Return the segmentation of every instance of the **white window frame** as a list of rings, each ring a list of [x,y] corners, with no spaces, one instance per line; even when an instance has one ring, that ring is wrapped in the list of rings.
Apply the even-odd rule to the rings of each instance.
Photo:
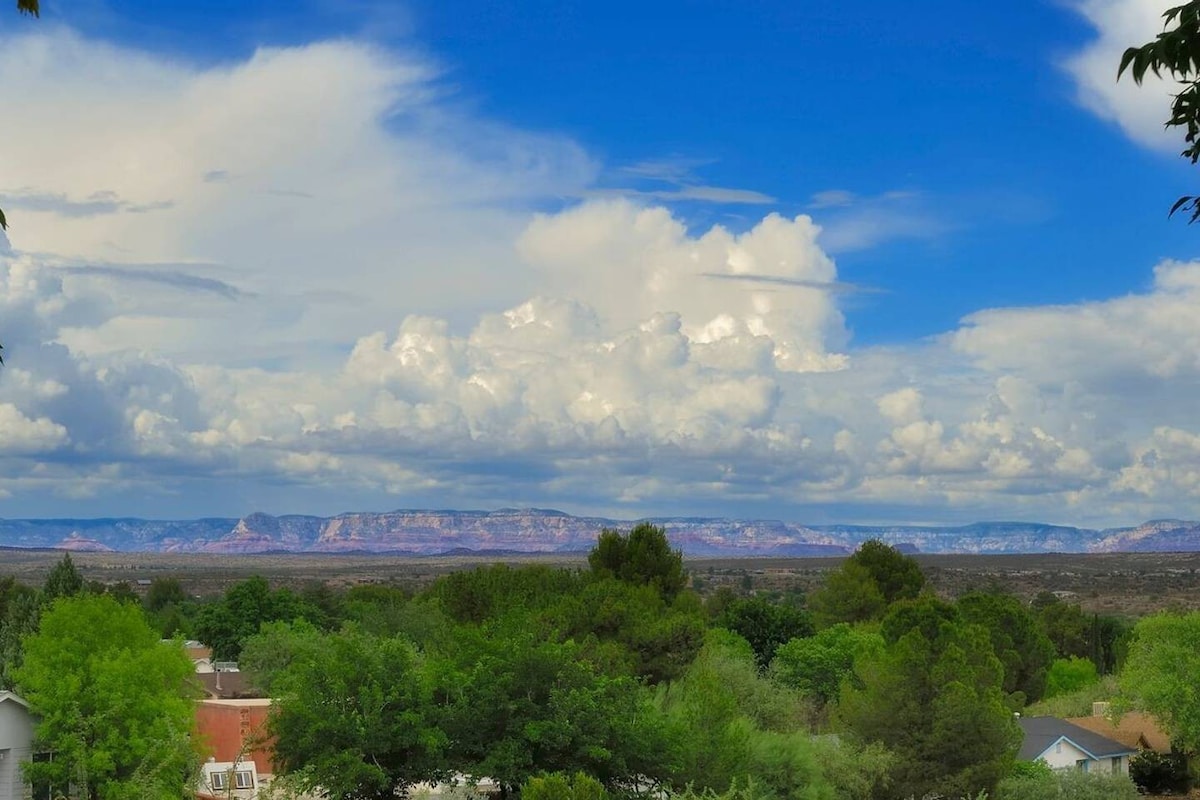
[[[254,789],[254,773],[250,770],[237,770],[235,773],[235,788],[240,789]]]
[[[216,790],[225,790],[227,782],[224,771],[215,770],[209,773],[209,781],[212,788]]]

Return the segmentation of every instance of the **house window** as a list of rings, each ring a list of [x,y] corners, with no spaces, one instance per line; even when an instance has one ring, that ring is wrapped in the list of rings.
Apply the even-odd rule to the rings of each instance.
[[[1088,773],[1088,759],[1081,759],[1076,761],[1076,766],[1081,772]]]
[[[226,788],[226,775],[222,772],[216,771],[209,773],[210,784],[213,789],[221,790]]]
[[[1122,758],[1118,756],[1112,758],[1112,774],[1121,774],[1122,772],[1121,765],[1122,767]]]
[[[1055,753],[1059,755],[1062,751],[1062,745],[1061,741],[1055,743]]]
[[[237,771],[235,774],[235,785],[237,789],[250,789],[254,788],[253,772],[249,771]]]

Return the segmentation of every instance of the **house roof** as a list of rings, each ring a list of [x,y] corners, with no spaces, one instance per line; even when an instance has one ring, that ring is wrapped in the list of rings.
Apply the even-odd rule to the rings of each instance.
[[[5,691],[0,691],[0,702],[9,701],[9,700],[13,701],[27,709],[29,708],[28,702],[11,691],[3,690]]]
[[[1024,735],[1017,759],[1031,761],[1039,758],[1057,742],[1064,739],[1094,759],[1105,758],[1136,753],[1136,749],[1087,729],[1055,717],[1023,717],[1018,720]]]
[[[1170,737],[1162,729],[1153,717],[1142,712],[1128,712],[1115,722],[1102,714],[1076,718],[1067,718],[1068,722],[1119,742],[1129,747],[1140,749],[1149,749],[1162,753],[1169,753],[1172,749]]]
[[[196,675],[208,697],[212,698],[229,699],[249,698],[262,697],[261,693],[253,689],[246,680],[245,673],[237,672],[221,672],[219,678],[221,686],[220,690],[217,689],[217,673],[197,673]]]

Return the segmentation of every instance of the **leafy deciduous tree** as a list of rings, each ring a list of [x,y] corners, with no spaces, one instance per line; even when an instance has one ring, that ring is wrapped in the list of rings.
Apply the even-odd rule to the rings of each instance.
[[[315,622],[323,618],[323,614],[288,589],[272,590],[264,577],[254,576],[231,587],[221,599],[207,604],[198,611],[194,628],[197,638],[213,648],[214,657],[219,660],[234,660],[238,658],[244,640],[258,632],[262,622],[305,620]]]
[[[1052,698],[1076,692],[1099,681],[1099,676],[1095,665],[1091,660],[1077,657],[1073,657],[1069,659],[1057,659],[1053,661],[1047,675],[1045,698]]]
[[[794,639],[779,647],[772,665],[772,673],[778,681],[799,691],[824,707],[837,698],[843,681],[852,675],[855,664],[860,658],[876,655],[883,650],[884,642],[879,634],[841,623],[825,629],[810,637]]]
[[[374,637],[351,629],[310,640],[304,658],[294,658],[271,679],[276,694],[268,729],[276,737],[275,754],[278,764],[302,789],[319,792],[333,800],[391,800],[414,783],[442,778],[446,737],[433,718],[431,679],[414,647],[403,639]]]
[[[1161,613],[1141,619],[1135,626],[1127,660],[1118,678],[1122,705],[1129,705],[1149,712],[1157,718],[1178,748],[1189,754],[1200,752],[1200,700],[1196,694],[1196,687],[1200,685],[1200,611],[1186,614]]]
[[[1141,84],[1148,71],[1160,76],[1165,73],[1181,85],[1182,89],[1173,96],[1170,115],[1164,126],[1183,128],[1186,146],[1181,155],[1195,165],[1200,158],[1200,0],[1192,1],[1170,8],[1163,13],[1164,29],[1155,39],[1140,46],[1128,48],[1123,54],[1118,67],[1118,80],[1128,70],[1137,84]],[[1192,223],[1200,219],[1200,196],[1185,196],[1178,199],[1170,210],[1171,215],[1182,209],[1189,209]]]
[[[443,663],[439,683],[440,703],[445,709],[442,727],[450,738],[449,752],[454,768],[470,775],[491,777],[511,791],[543,771],[586,772],[611,788],[629,788],[637,780],[655,781],[664,778],[670,768],[665,730],[645,688],[629,677],[612,677],[599,671],[573,642],[538,641],[529,631],[507,629],[496,633],[463,628],[452,660]]]
[[[191,741],[195,697],[199,694],[192,664],[178,643],[163,643],[146,622],[139,607],[101,596],[82,595],[58,600],[42,615],[38,631],[24,641],[24,662],[16,673],[16,685],[39,720],[35,730],[36,746],[54,753],[54,759],[25,764],[27,777],[36,784],[65,789],[70,783],[92,800],[130,800],[150,795],[160,797],[191,797],[199,759]]]
[[[813,635],[814,628],[809,614],[800,608],[771,602],[759,596],[736,600],[726,608],[720,619],[721,625],[743,637],[752,647],[759,667],[764,668],[769,665],[779,647],[790,640]]]

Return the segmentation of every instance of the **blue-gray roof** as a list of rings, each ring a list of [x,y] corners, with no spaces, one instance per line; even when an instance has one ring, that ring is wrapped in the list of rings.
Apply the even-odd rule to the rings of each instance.
[[[1028,761],[1035,760],[1061,739],[1065,739],[1094,759],[1107,758],[1137,753],[1123,744],[1056,717],[1023,717],[1018,720],[1024,735],[1022,745],[1018,753],[1018,759]]]

